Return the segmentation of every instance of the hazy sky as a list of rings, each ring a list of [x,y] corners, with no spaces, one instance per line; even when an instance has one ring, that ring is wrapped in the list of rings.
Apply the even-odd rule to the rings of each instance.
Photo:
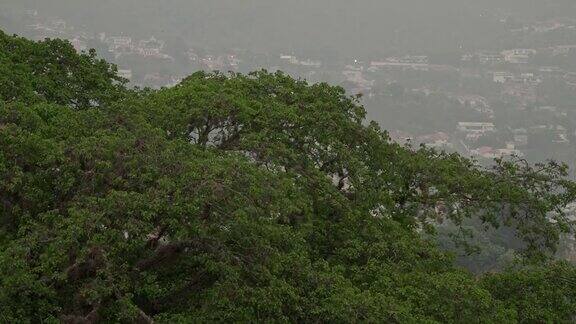
[[[549,13],[572,15],[576,4],[573,0],[340,0],[98,0],[0,0],[0,8],[33,8],[50,15],[59,16],[94,30],[118,33],[179,37],[190,45],[214,47],[238,47],[261,51],[291,50],[324,53],[371,55],[392,51],[397,48],[416,52],[420,50],[449,52],[460,47],[487,47],[496,40],[503,29],[497,18],[507,14],[545,18]]]

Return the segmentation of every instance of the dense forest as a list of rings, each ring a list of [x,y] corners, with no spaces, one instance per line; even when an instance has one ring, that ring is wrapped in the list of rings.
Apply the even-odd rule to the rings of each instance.
[[[343,89],[323,83],[311,84],[282,74],[259,71],[248,75],[196,72],[174,87],[157,90],[126,88],[126,81],[117,76],[115,67],[98,58],[94,50],[80,55],[64,40],[48,40],[38,43],[0,33],[0,323],[55,323],[330,322],[450,323],[567,323],[576,321],[576,267],[553,257],[562,237],[573,234],[574,227],[563,208],[576,199],[576,184],[566,179],[567,166],[553,162],[531,165],[521,160],[497,160],[489,170],[459,155],[396,145],[378,125],[367,122],[358,97],[349,97]],[[475,275],[455,265],[453,256],[439,248],[434,237],[441,223],[461,229],[453,244],[471,245],[474,241],[464,225],[472,220],[488,230],[506,227],[516,240],[514,262],[503,271]]]

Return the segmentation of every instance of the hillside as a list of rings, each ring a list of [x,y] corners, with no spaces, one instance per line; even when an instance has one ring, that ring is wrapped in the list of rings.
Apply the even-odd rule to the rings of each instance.
[[[494,169],[484,169],[458,155],[406,148],[392,143],[384,130],[365,121],[365,109],[339,87],[296,80],[281,73],[255,72],[249,75],[196,72],[171,89],[127,89],[114,66],[98,59],[95,52],[78,55],[67,42],[56,40],[35,43],[0,33],[0,321],[8,323],[63,322],[67,323],[314,322],[362,322],[493,323],[568,322],[576,320],[576,268],[551,258],[562,235],[572,235],[573,225],[561,210],[576,197],[576,185],[566,179],[567,167],[553,162],[531,166],[521,161],[497,161]],[[461,224],[472,217],[488,228],[510,226],[518,241],[517,264],[503,272],[476,277],[454,265],[452,258],[422,233],[433,234],[438,223]],[[466,243],[466,230],[457,238]]]

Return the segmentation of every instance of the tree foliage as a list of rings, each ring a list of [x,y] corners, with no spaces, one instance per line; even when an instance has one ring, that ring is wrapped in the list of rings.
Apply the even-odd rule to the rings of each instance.
[[[17,101],[29,103],[48,102],[80,108],[85,108],[103,105],[119,99],[125,80],[117,76],[117,68],[102,60],[98,59],[94,50],[78,55],[69,42],[57,39],[44,41],[35,43],[15,36],[7,36],[0,30],[0,99],[7,102]]]
[[[520,162],[498,161],[494,169],[485,170],[459,155],[405,148],[390,142],[387,133],[374,124],[365,125],[365,112],[357,98],[348,97],[341,88],[297,80],[280,73],[257,72],[249,75],[197,72],[172,89],[133,91],[126,90],[112,67],[90,55],[75,55],[68,44],[57,40],[33,44],[23,39],[1,36],[0,67],[16,78],[0,79],[14,87],[1,95],[0,108],[0,320],[7,322],[221,322],[225,321],[316,322],[497,322],[572,321],[575,315],[573,290],[551,285],[557,272],[543,268],[562,234],[572,231],[562,207],[574,199],[574,184],[565,179],[566,167],[552,162],[534,167]],[[433,230],[437,221],[450,221],[457,224],[474,215],[487,225],[514,227],[526,259],[536,265],[480,279],[453,265],[453,259],[420,234],[422,230]],[[575,280],[573,267],[553,264],[565,280]],[[523,289],[534,286],[551,288],[546,294],[524,295]],[[562,304],[546,301],[549,295]]]

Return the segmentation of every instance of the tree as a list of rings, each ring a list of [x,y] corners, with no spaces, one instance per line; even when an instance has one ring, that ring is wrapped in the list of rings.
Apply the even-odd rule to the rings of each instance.
[[[66,41],[55,39],[35,43],[15,36],[8,36],[0,31],[0,99],[4,101],[21,101],[29,103],[41,101],[60,104],[78,108],[85,108],[103,105],[119,99],[124,89],[125,80],[117,76],[117,70],[115,66],[97,58],[96,52],[92,50],[87,53],[77,54],[72,45]]]
[[[557,323],[567,323],[576,321],[575,311],[576,307],[576,275],[575,268],[568,263],[556,263],[529,267],[521,269],[511,269],[505,272],[488,276],[483,281],[483,285],[492,292],[494,296],[505,303],[507,307],[516,309],[522,323],[544,322]]]

